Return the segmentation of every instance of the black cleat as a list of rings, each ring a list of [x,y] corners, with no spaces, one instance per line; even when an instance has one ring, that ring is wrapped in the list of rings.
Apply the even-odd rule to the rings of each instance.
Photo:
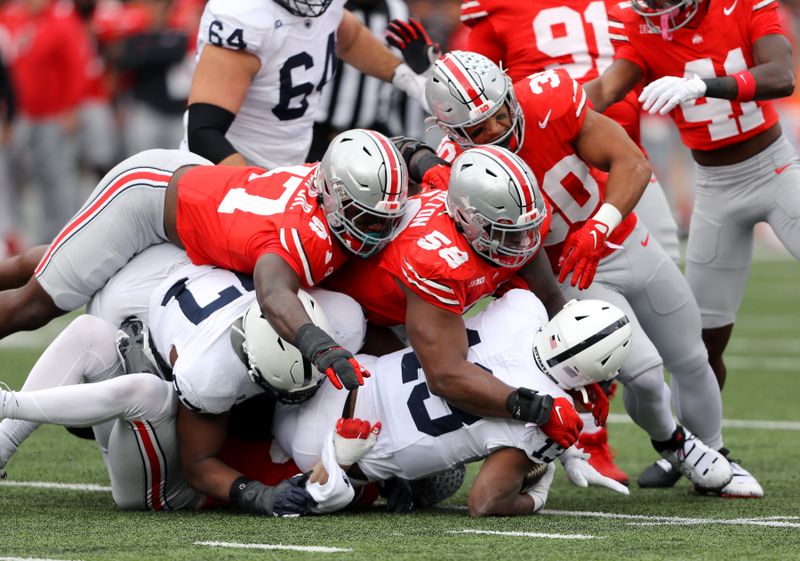
[[[637,480],[637,484],[642,488],[668,488],[673,487],[680,478],[682,474],[667,460],[662,458],[649,466],[640,474]]]

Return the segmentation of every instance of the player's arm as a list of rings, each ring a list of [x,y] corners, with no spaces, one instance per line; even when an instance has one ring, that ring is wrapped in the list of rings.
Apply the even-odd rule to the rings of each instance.
[[[524,477],[534,464],[521,450],[514,448],[504,448],[494,452],[487,457],[475,479],[468,498],[468,510],[471,517],[493,516],[507,516],[531,514],[534,510],[535,501],[531,495],[522,492]],[[539,509],[544,505],[536,505]]]
[[[784,35],[773,34],[763,36],[754,43],[753,50],[754,66],[745,71],[729,76],[702,79],[706,87],[705,96],[709,97],[743,101],[781,98],[791,95],[794,91],[796,80],[793,64],[792,49],[788,40]]]
[[[584,122],[576,139],[575,146],[581,159],[592,166],[609,173],[605,195],[605,203],[613,205],[620,215],[620,219],[628,214],[635,206],[648,184],[652,174],[652,170],[645,156],[618,123],[588,108]]]
[[[557,283],[551,267],[550,263],[544,250],[540,250],[537,254],[531,261],[521,268],[518,274],[523,278],[528,285],[529,289],[541,300],[544,305],[549,317],[555,316],[563,307],[566,301]]]
[[[192,412],[182,404],[179,409],[177,429],[181,467],[189,485],[197,491],[248,513],[280,516],[306,514],[315,502],[296,478],[282,482],[274,487],[247,478],[217,458],[227,435],[228,413],[215,415]]]
[[[642,109],[652,113],[667,114],[680,104],[704,97],[719,98],[743,102],[752,100],[773,99],[788,96],[794,91],[796,80],[793,65],[791,45],[785,36],[778,34],[769,34],[759,38],[753,45],[753,55],[755,66],[729,76],[711,78],[666,76],[652,82],[643,91],[639,98],[642,103]]]
[[[187,133],[189,150],[218,164],[229,165],[246,165],[246,160],[236,150],[224,136],[233,122],[245,98],[252,79],[260,69],[260,60],[252,53],[223,48],[212,45],[205,45],[194,73],[188,100],[188,118]]]
[[[189,485],[197,491],[224,503],[228,503],[230,490],[233,483],[241,474],[218,459],[217,455],[222,448],[227,433],[228,413],[216,415],[198,413],[190,410],[182,403],[179,408],[177,429],[181,467]]]
[[[337,389],[354,389],[363,384],[363,377],[369,377],[369,372],[361,368],[351,353],[343,348],[311,320],[297,294],[300,287],[299,277],[293,268],[279,255],[271,253],[265,253],[257,260],[253,275],[257,300],[264,316],[281,337],[298,348],[303,356],[311,362],[321,372],[325,373]]]
[[[424,105],[424,88],[425,78],[417,74],[374,35],[369,30],[359,19],[348,10],[345,9],[343,18],[337,30],[337,55],[344,61],[363,73],[391,83]]]
[[[634,88],[643,77],[641,68],[636,64],[626,59],[616,59],[600,76],[582,85],[595,111],[602,113],[611,105],[623,99],[628,92]]]

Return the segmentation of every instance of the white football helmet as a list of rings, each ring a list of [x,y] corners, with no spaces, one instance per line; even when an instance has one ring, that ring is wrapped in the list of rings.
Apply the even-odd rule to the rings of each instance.
[[[252,380],[284,403],[300,403],[312,397],[326,376],[318,371],[308,360],[304,358],[296,347],[280,337],[271,325],[262,315],[258,302],[254,301],[242,317],[242,330],[244,338],[242,348],[249,362],[248,372]],[[301,289],[297,294],[313,323],[329,334],[333,333],[330,323],[319,305],[314,298]]]
[[[273,0],[278,4],[294,15],[302,17],[317,17],[322,15],[328,8],[332,4],[333,0]]]
[[[526,263],[538,250],[541,244],[539,230],[547,215],[545,203],[534,174],[523,160],[508,150],[498,146],[486,145],[466,150],[457,157],[452,164],[446,203],[448,211],[458,225],[467,240],[478,254],[495,264],[506,267],[519,267]]]
[[[502,146],[516,152],[522,147],[524,132],[524,119],[522,110],[515,96],[511,80],[502,69],[485,56],[472,52],[455,50],[447,53],[433,63],[425,88],[426,98],[436,123],[450,139],[463,148],[467,148],[477,145],[466,129],[476,126],[507,106],[511,120],[511,126],[506,133],[491,141],[490,144]]]
[[[405,163],[393,143],[385,136],[374,131],[362,129],[353,129],[339,134],[330,143],[317,170],[311,192],[321,195],[323,208],[331,231],[347,249],[361,257],[367,257],[381,250],[391,239],[404,214],[408,191],[408,175]]]
[[[685,26],[698,13],[700,4],[704,0],[631,0],[633,10],[644,18],[649,28],[662,34],[663,38],[669,40],[672,32]]]
[[[591,299],[579,300],[572,299],[535,335],[533,353],[538,366],[564,389],[577,389],[587,385],[613,379],[630,351],[632,328],[626,315],[621,309],[605,301]]]

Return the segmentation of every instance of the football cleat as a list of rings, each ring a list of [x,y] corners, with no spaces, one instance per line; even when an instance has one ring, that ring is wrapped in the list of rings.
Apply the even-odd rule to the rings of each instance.
[[[125,374],[136,373],[151,373],[167,381],[171,381],[171,373],[165,373],[155,356],[151,346],[149,331],[144,323],[134,316],[130,316],[121,323],[115,339],[118,355],[123,363]]]
[[[724,455],[707,446],[688,430],[683,428],[683,436],[677,449],[663,451],[662,456],[672,464],[678,471],[692,482],[699,491],[719,491],[732,480],[733,474],[731,466]]]
[[[413,504],[415,508],[426,508],[434,506],[455,494],[463,484],[466,472],[466,468],[463,464],[431,475],[422,479],[411,481],[410,484]]]
[[[733,476],[730,482],[717,492],[711,492],[696,488],[695,491],[700,494],[713,495],[725,498],[750,498],[755,499],[764,497],[764,493],[763,489],[756,479],[746,469],[742,467],[738,460],[729,460],[733,472]]]
[[[581,433],[577,445],[578,448],[582,448],[585,453],[589,454],[589,464],[602,475],[612,479],[626,486],[629,484],[629,476],[623,471],[613,462],[616,455],[615,451],[608,445],[608,430],[604,426],[602,429],[590,434]]]
[[[637,480],[638,486],[642,488],[666,488],[673,487],[681,477],[681,473],[667,460],[662,458],[657,461],[646,468],[639,476]]]

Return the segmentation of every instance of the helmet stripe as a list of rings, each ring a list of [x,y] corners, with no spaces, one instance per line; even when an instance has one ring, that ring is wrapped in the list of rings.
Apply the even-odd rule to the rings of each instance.
[[[445,67],[448,73],[452,76],[452,80],[469,107],[472,109],[482,106],[489,101],[485,94],[485,90],[480,88],[480,86],[474,81],[466,68],[456,56],[446,55],[439,60]]]
[[[387,161],[388,184],[382,200],[389,202],[398,202],[402,194],[402,186],[404,182],[404,168],[400,163],[397,152],[390,140],[383,135],[374,131],[362,129],[366,134],[372,138],[380,150],[383,161]]]
[[[522,166],[522,162],[505,150],[494,146],[484,146],[477,149],[484,151],[491,157],[503,164],[511,173],[518,191],[520,202],[521,200],[526,213],[532,211],[536,205],[536,195],[535,186],[531,184],[528,174]]]

